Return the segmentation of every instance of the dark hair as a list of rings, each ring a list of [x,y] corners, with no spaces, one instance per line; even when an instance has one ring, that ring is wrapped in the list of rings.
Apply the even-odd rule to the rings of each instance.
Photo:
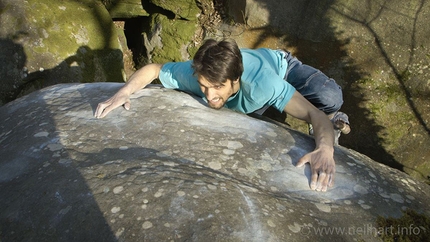
[[[195,55],[193,61],[194,74],[203,76],[210,82],[215,84],[224,83],[229,79],[233,81],[239,78],[242,74],[243,70],[242,56],[238,46],[234,40],[226,40],[217,41],[213,39],[207,39],[199,49]]]

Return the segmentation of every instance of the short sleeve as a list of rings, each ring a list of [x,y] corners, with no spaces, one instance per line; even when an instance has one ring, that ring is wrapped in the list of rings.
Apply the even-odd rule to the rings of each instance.
[[[185,62],[173,62],[165,63],[161,69],[159,75],[159,79],[163,86],[166,88],[176,89],[194,94],[202,97],[204,96],[201,90],[196,77],[193,70],[192,65],[192,61],[187,61]]]
[[[284,109],[286,105],[291,99],[295,91],[296,91],[294,87],[286,81],[282,79],[282,80],[278,81],[274,91],[272,100],[268,103],[271,105],[281,112],[283,112]]]
[[[295,91],[296,91],[294,87],[282,78],[278,76],[273,74],[271,70],[267,70],[265,71],[261,71],[261,80],[264,77],[271,76],[271,79],[267,79],[267,78],[263,81],[255,83],[254,90],[251,94],[254,100],[262,106],[269,105],[274,107],[281,112],[283,111],[286,105],[291,99]]]

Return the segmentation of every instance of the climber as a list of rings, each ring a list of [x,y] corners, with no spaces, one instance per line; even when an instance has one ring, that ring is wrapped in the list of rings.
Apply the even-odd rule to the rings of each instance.
[[[289,52],[282,50],[274,50],[265,48],[255,49],[240,49],[235,41],[226,39],[218,41],[209,39],[200,47],[192,60],[183,62],[170,62],[162,64],[149,64],[136,71],[119,91],[109,99],[99,104],[94,114],[96,118],[102,118],[115,108],[123,105],[126,110],[130,109],[130,95],[143,88],[154,80],[158,78],[164,87],[181,90],[204,98],[210,108],[219,109],[224,107],[247,114],[252,113],[262,114],[268,107],[272,106],[279,111],[286,113],[309,123],[315,140],[316,146],[313,151],[305,155],[295,165],[299,167],[309,162],[311,168],[311,177],[310,188],[319,191],[326,191],[329,186],[333,185],[335,170],[334,152],[335,136],[341,133],[349,134],[350,128],[347,115],[339,111],[343,101],[341,87],[332,79],[313,67],[303,64]]]

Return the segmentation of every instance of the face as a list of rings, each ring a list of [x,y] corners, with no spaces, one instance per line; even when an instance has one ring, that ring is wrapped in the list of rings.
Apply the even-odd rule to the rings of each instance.
[[[211,108],[218,109],[222,108],[225,104],[230,96],[231,96],[239,90],[239,80],[232,81],[228,80],[222,84],[213,84],[208,81],[205,77],[199,76],[198,80],[200,87],[202,91],[205,95],[207,100],[208,100],[208,104]]]

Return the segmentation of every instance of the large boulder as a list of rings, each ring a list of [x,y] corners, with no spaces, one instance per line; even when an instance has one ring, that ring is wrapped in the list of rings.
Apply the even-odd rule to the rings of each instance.
[[[324,193],[309,190],[309,166],[297,169],[294,165],[300,157],[314,148],[313,138],[283,126],[251,117],[225,109],[215,110],[208,108],[200,99],[181,92],[155,87],[143,89],[132,96],[132,107],[129,112],[119,107],[103,119],[92,118],[97,103],[108,98],[121,87],[120,83],[94,83],[90,84],[62,84],[38,91],[0,107],[0,232],[2,241],[173,241],[301,241],[305,240],[348,241],[379,241],[378,235],[394,231],[376,224],[378,217],[401,217],[404,210],[410,209],[429,217],[430,188],[401,172],[375,162],[365,156],[342,147],[334,147],[337,170],[334,186]],[[416,221],[407,225],[411,235],[428,233],[420,223]]]
[[[10,101],[23,93],[27,93],[40,88],[58,83],[69,82],[96,82],[113,81],[117,82],[124,81],[123,66],[123,56],[116,29],[110,16],[104,5],[95,0],[66,0],[62,1],[52,0],[39,1],[35,0],[1,0],[0,5],[1,9],[0,14],[0,78],[0,104]]]

